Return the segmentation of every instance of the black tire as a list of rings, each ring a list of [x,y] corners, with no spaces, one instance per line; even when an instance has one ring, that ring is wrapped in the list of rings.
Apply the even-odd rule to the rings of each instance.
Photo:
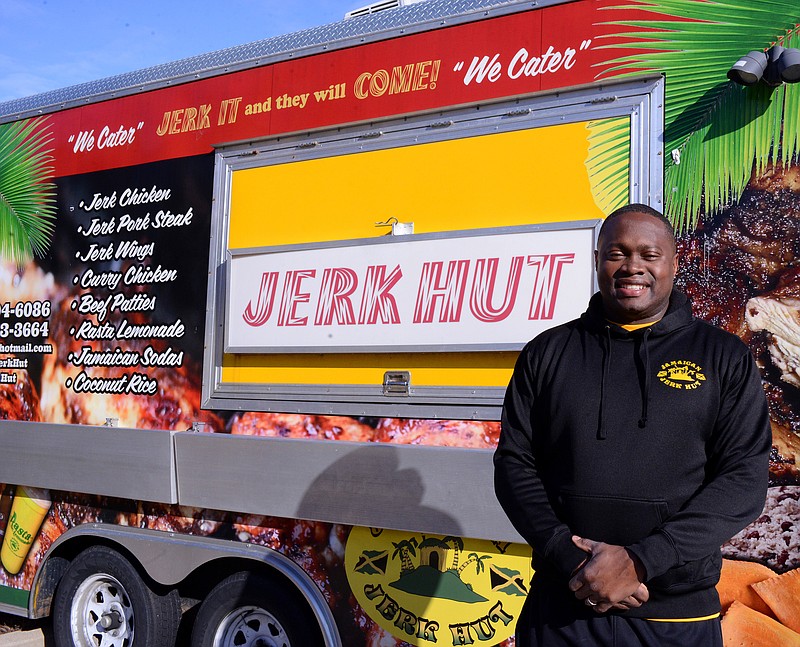
[[[117,551],[104,546],[93,546],[80,553],[71,563],[56,589],[52,616],[55,647],[174,647],[180,616],[180,597],[175,589],[161,595],[150,589],[133,565]]]
[[[190,647],[314,647],[323,645],[314,627],[316,623],[305,605],[294,597],[276,589],[275,584],[261,576],[246,571],[236,573],[224,579],[212,589],[201,604],[194,622]]]

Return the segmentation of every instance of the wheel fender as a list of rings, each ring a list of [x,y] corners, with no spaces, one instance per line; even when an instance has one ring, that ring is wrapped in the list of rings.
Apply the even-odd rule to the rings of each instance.
[[[303,596],[319,623],[326,647],[342,647],[341,639],[332,613],[321,592],[311,578],[301,567],[284,555],[265,547],[214,538],[192,536],[154,530],[93,523],[74,527],[63,534],[52,544],[35,576],[29,603],[29,617],[36,618],[50,615],[54,590],[69,563],[61,555],[65,546],[76,541],[82,544],[103,543],[121,547],[136,559],[147,574],[155,581],[166,586],[176,585],[205,564],[221,558],[235,558],[249,560],[273,568],[292,582]]]

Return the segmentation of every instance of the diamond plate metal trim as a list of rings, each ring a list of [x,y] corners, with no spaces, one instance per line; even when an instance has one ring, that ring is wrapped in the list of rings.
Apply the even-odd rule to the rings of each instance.
[[[168,86],[297,57],[379,40],[416,31],[424,31],[445,24],[455,24],[479,19],[491,15],[500,15],[574,0],[427,0],[418,3],[340,21],[326,25],[199,55],[102,79],[0,103],[0,123],[56,111],[60,109]]]

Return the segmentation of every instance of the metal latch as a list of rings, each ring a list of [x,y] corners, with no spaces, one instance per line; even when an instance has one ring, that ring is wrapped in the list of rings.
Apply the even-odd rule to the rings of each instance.
[[[406,396],[410,395],[410,371],[387,371],[384,373],[383,388],[383,394],[386,395]]]
[[[391,236],[409,235],[414,233],[414,222],[408,222],[404,223],[398,221],[397,217],[391,217],[383,222],[376,222],[375,227],[386,227],[391,226]]]

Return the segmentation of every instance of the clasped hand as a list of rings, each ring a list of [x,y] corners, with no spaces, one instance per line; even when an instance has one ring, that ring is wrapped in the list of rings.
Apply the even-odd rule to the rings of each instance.
[[[603,613],[611,609],[627,610],[638,607],[649,599],[649,592],[644,582],[644,569],[638,559],[624,547],[573,536],[572,540],[576,545],[587,553],[587,558],[576,570],[569,582],[569,588],[579,600],[583,600],[598,613]]]

